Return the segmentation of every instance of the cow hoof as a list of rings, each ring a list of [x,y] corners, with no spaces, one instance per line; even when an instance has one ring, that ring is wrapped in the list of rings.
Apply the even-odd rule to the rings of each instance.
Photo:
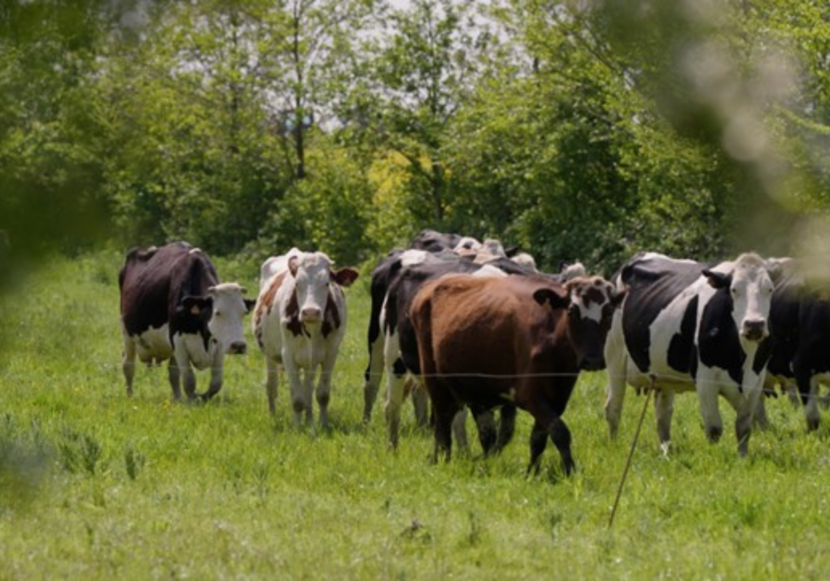
[[[807,422],[807,428],[808,432],[811,432],[817,430],[819,426],[819,419],[808,419]]]
[[[660,444],[660,448],[661,452],[663,458],[667,460],[669,459],[670,443],[670,441],[665,441]]]
[[[713,444],[718,442],[722,436],[723,430],[721,427],[711,427],[706,429],[707,437],[708,441]]]

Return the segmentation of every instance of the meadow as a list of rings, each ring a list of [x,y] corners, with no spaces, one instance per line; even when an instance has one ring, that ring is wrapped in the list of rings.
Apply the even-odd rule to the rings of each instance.
[[[540,476],[525,479],[530,421],[521,411],[514,440],[499,457],[480,460],[471,422],[467,425],[473,453],[432,466],[432,434],[415,428],[411,405],[404,407],[402,441],[396,454],[387,449],[381,395],[369,426],[362,423],[369,266],[348,293],[349,328],[337,363],[331,406],[332,431],[294,427],[285,380],[281,381],[276,418],[269,417],[263,385],[264,363],[248,331],[249,354],[227,359],[224,387],[215,400],[205,405],[173,403],[165,369],[138,369],[133,398],[126,398],[120,362],[117,273],[123,259],[119,252],[103,251],[73,258],[59,258],[22,278],[14,291],[0,300],[0,579],[444,579],[826,579],[830,570],[827,533],[830,528],[830,418],[815,433],[807,434],[803,414],[783,398],[767,401],[771,429],[753,433],[747,459],[737,457],[731,408],[721,402],[726,434],[718,445],[706,443],[694,395],[677,397],[671,455],[663,459],[656,439],[653,410],[649,409],[613,528],[608,527],[609,515],[644,399],[629,392],[619,439],[611,442],[602,411],[605,373],[583,374],[564,418],[572,430],[577,474],[563,478],[557,452],[549,445]],[[237,280],[255,292],[258,265],[216,261],[223,280]],[[198,373],[200,391],[206,387],[207,375]]]

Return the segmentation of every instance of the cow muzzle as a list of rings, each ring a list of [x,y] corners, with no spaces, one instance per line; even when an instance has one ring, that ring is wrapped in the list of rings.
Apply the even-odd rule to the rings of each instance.
[[[606,367],[604,357],[600,356],[587,356],[582,359],[579,366],[581,370],[588,371],[598,371],[603,369]]]
[[[322,310],[318,308],[314,307],[308,307],[302,309],[300,314],[300,318],[301,322],[306,323],[316,323],[321,321],[322,315]]]
[[[247,343],[244,341],[234,341],[229,345],[227,352],[230,354],[234,354],[241,355],[246,353],[247,349]]]
[[[741,334],[744,338],[750,341],[760,341],[764,339],[768,336],[768,332],[766,322],[764,319],[758,319],[754,320],[747,320],[743,322]]]

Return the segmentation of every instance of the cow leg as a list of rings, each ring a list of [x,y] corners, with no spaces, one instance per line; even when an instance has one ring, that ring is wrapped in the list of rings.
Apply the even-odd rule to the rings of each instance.
[[[408,380],[412,382],[411,395],[416,423],[419,427],[425,427],[429,425],[428,408],[428,396],[425,389],[421,384],[420,381],[413,377]]]
[[[399,436],[400,419],[406,373],[404,365],[400,358],[395,360],[391,369],[387,369],[386,385],[387,383],[385,407],[384,406],[387,425],[389,432],[389,446],[393,449],[397,448]]]
[[[657,423],[657,429],[662,452],[666,456],[668,455],[671,437],[670,435],[674,401],[674,390],[669,388],[656,389],[655,398],[655,412]]]
[[[181,400],[180,379],[180,370],[175,357],[171,357],[168,364],[168,378],[171,385],[174,400]]]
[[[526,476],[530,476],[531,474],[538,475],[540,470],[540,458],[546,447],[547,443],[548,433],[541,425],[538,421],[535,422],[530,435],[530,461],[527,469]]]
[[[331,349],[324,360],[321,369],[321,373],[316,390],[316,398],[320,411],[320,424],[323,429],[328,429],[328,406],[330,399],[332,377],[337,353],[337,349]]]
[[[302,422],[302,414],[305,409],[305,401],[303,393],[303,387],[300,376],[300,370],[291,357],[286,357],[287,354],[283,354],[283,363],[286,375],[289,381],[291,396],[292,406],[295,416],[295,424],[298,428]]]
[[[458,447],[460,453],[469,454],[469,445],[467,437],[466,424],[467,415],[468,415],[466,406],[465,408],[460,409],[453,419],[452,424],[452,431],[453,437]]]
[[[451,456],[452,440],[452,426],[453,420],[461,408],[457,401],[451,395],[448,386],[444,386],[439,395],[434,393],[432,398],[435,417],[435,447],[433,457],[433,462],[437,462],[439,455],[443,455],[445,461],[449,461]]]
[[[220,391],[223,383],[223,367],[224,353],[217,348],[210,372],[210,381],[208,390],[199,398],[203,401],[208,401]]]
[[[808,431],[814,431],[819,427],[820,421],[820,412],[818,404],[819,386],[818,382],[813,378],[809,378],[804,382],[808,384],[807,392],[808,394],[806,398],[805,407],[805,416],[807,423]]]
[[[314,389],[316,373],[316,366],[303,370],[302,390],[303,388],[302,395],[305,414],[305,419],[308,426],[313,426],[313,409],[312,405],[314,393]]]
[[[621,315],[618,310],[613,316],[611,328],[607,337],[604,353],[607,367],[607,373],[609,382],[606,391],[606,399],[604,408],[606,420],[609,428],[609,434],[612,439],[617,437],[626,389],[626,349],[623,336]]]
[[[365,372],[364,395],[364,408],[363,421],[368,424],[370,420],[373,407],[377,397],[380,383],[383,377],[383,338],[379,336],[373,343],[370,338],[369,349],[369,362]]]
[[[274,415],[276,411],[276,403],[278,384],[278,367],[279,363],[276,359],[266,356],[266,391],[268,402],[269,411],[271,415]]]
[[[479,439],[484,455],[487,456],[493,452],[497,439],[495,422],[492,410],[471,408],[478,432]]]
[[[496,442],[493,452],[495,454],[499,453],[512,439],[515,429],[515,423],[517,411],[515,406],[511,405],[506,405],[501,408],[500,416],[500,420]]]
[[[133,383],[135,371],[135,366],[136,350],[134,342],[125,336],[124,347],[122,358],[122,369],[126,383],[126,392],[127,396],[133,396]]]
[[[758,389],[743,388],[745,393],[741,394],[737,390],[729,389],[724,392],[724,396],[736,412],[735,429],[739,456],[746,456],[748,452],[748,445],[751,434],[753,413],[757,407],[762,391],[759,385]]]
[[[703,381],[699,378],[696,385],[696,389],[707,438],[711,444],[719,441],[723,431],[722,421],[718,406],[718,395],[719,391],[717,385],[714,381]]]
[[[761,430],[765,430],[769,428],[769,422],[765,404],[766,396],[764,392],[759,398],[753,414],[753,422],[754,426]]]

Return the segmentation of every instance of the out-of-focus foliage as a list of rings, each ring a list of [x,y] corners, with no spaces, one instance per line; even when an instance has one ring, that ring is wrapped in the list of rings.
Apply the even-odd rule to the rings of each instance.
[[[495,236],[530,251],[549,269],[561,259],[581,259],[608,273],[636,250],[649,249],[707,260],[750,248],[781,255],[813,245],[814,221],[829,208],[830,8],[817,1],[773,0],[493,0],[489,2],[414,0],[402,6],[381,0],[213,0],[193,4],[152,0],[36,0],[0,4],[0,226],[14,249],[78,249],[102,233],[127,246],[183,238],[216,254],[274,254],[295,245],[324,250],[342,263],[371,259],[428,227],[478,236]]]

